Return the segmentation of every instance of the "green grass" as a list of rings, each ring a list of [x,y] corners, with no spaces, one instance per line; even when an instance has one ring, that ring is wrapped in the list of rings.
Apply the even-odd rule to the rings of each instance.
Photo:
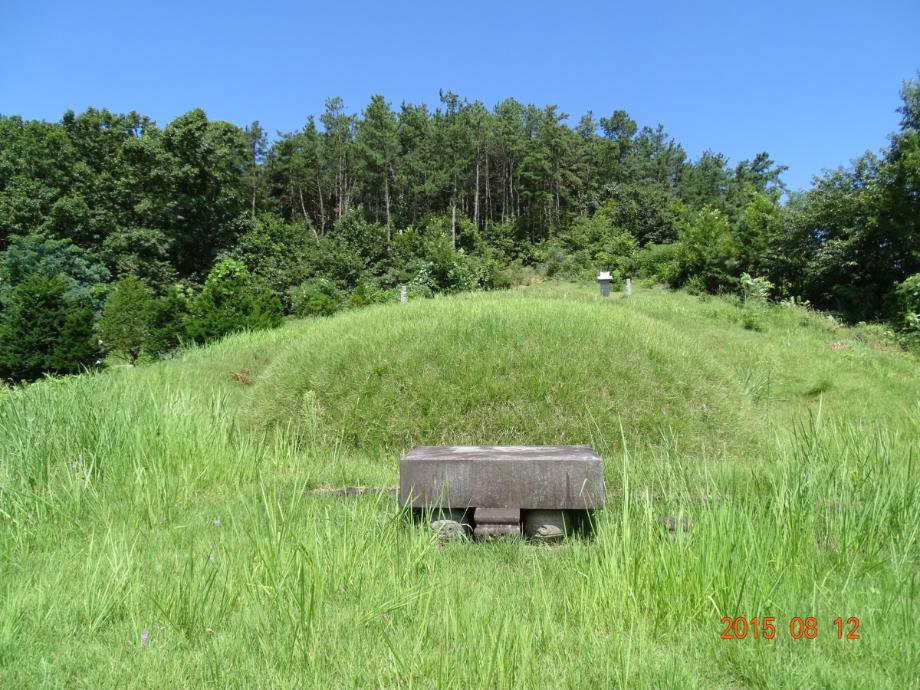
[[[774,307],[750,330],[743,309],[729,301],[647,289],[601,302],[592,288],[555,284],[504,293],[468,295],[369,308],[322,320],[291,322],[278,331],[243,334],[155,365],[41,383],[0,396],[0,687],[668,687],[917,687],[920,664],[920,479],[920,369],[916,358],[803,309]],[[609,501],[592,540],[573,539],[558,547],[516,543],[441,545],[423,529],[408,524],[385,493],[343,498],[317,488],[354,485],[393,486],[401,452],[422,443],[591,443],[605,456]],[[721,640],[722,616],[777,617],[778,639]],[[794,616],[819,618],[818,639],[790,639],[787,623]],[[832,620],[859,616],[861,640],[838,640]],[[662,523],[667,516],[688,520],[690,530],[671,540]]]

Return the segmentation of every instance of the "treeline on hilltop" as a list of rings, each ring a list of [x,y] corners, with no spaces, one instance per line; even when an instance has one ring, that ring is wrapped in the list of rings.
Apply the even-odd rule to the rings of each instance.
[[[377,95],[358,117],[347,112],[340,98],[329,99],[322,116],[271,143],[258,121],[243,129],[192,110],[161,128],[144,115],[91,109],[51,123],[0,115],[0,375],[13,381],[78,371],[112,353],[133,361],[171,351],[184,341],[206,341],[237,329],[277,326],[285,314],[310,315],[391,299],[401,284],[417,295],[513,285],[527,269],[562,278],[585,279],[601,269],[712,293],[736,291],[754,275],[773,297],[801,299],[850,321],[889,319],[908,339],[920,336],[920,81],[903,86],[900,128],[880,155],[866,153],[851,164],[815,179],[810,191],[783,196],[782,167],[762,153],[732,166],[722,154],[707,152],[694,161],[662,128],[640,127],[621,109],[598,119],[588,112],[573,127],[555,105],[541,108],[508,99],[490,109],[442,92],[438,108],[403,103],[397,111]]]

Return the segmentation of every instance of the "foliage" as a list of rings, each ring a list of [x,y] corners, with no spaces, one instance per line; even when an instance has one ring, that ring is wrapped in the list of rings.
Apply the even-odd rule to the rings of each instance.
[[[231,257],[237,259],[246,265],[256,283],[286,298],[288,291],[308,278],[314,269],[311,264],[318,252],[317,242],[313,231],[300,221],[284,222],[278,215],[263,213],[252,220],[247,231],[241,235],[230,253]]]
[[[436,292],[455,292],[475,289],[482,284],[482,271],[475,258],[462,249],[456,249],[448,236],[434,236],[425,242],[423,252],[416,275],[412,282],[426,285]]]
[[[105,239],[102,246],[102,253],[112,273],[116,275],[133,274],[158,290],[164,290],[177,280],[177,270],[170,260],[172,245],[171,241],[163,231],[155,229],[139,227],[113,230]]]
[[[332,315],[342,307],[343,298],[341,293],[334,283],[324,278],[313,278],[292,289],[290,296],[293,314],[300,317],[325,316]]]
[[[5,304],[9,302],[13,290],[30,275],[40,274],[50,278],[57,275],[66,276],[71,280],[67,298],[88,300],[97,309],[105,298],[105,284],[110,275],[106,267],[96,260],[95,256],[66,239],[59,240],[32,233],[27,235],[11,235],[5,250],[0,255],[0,303]]]
[[[914,345],[920,345],[920,272],[913,275],[896,285],[894,292],[897,307],[898,319],[897,323],[903,335],[904,339]]]
[[[280,301],[275,295],[261,296],[255,292],[251,275],[242,263],[233,259],[223,259],[214,265],[201,291],[190,301],[189,316],[186,327],[189,337],[200,342],[217,339],[229,333],[249,329],[272,328],[279,326],[282,318]]]
[[[772,290],[774,286],[769,280],[763,277],[753,277],[745,271],[740,277],[740,284],[742,297],[745,303],[766,304],[768,301]]]
[[[372,283],[366,282],[362,282],[348,295],[348,303],[350,307],[359,307],[389,302],[393,300],[393,296],[391,292],[382,289]]]
[[[729,287],[735,284],[734,276],[738,266],[736,242],[732,234],[728,218],[718,210],[705,208],[694,213],[682,223],[680,230],[680,238],[676,252],[673,278],[678,286],[692,281],[708,292],[716,292],[722,287]]]
[[[330,236],[343,244],[352,255],[359,258],[362,272],[380,273],[381,269],[386,265],[389,247],[388,232],[386,226],[367,222],[358,210],[352,209],[336,222]]]
[[[819,308],[832,309],[851,321],[867,320],[884,314],[885,305],[891,302],[894,286],[920,271],[920,117],[920,79],[905,84],[902,90],[901,127],[881,156],[868,153],[856,159],[850,168],[834,170],[817,179],[792,217],[791,237],[796,238],[795,254],[804,257],[799,283],[803,294]]]
[[[86,298],[73,297],[74,281],[63,275],[49,277],[43,274],[33,274],[22,279],[10,295],[9,302],[0,319],[0,378],[15,382],[36,380],[46,373],[61,374],[79,373],[92,365],[97,351],[93,336],[93,313]]]
[[[189,307],[189,293],[180,285],[173,285],[161,296],[154,299],[150,306],[147,336],[143,344],[143,349],[149,356],[160,356],[173,352],[182,345],[187,329],[187,323]]]
[[[594,279],[599,271],[611,271],[615,274],[617,283],[626,277],[632,276],[636,268],[636,258],[639,248],[636,238],[627,230],[615,224],[617,203],[610,202],[591,216],[584,215],[575,219],[569,229],[548,242],[541,252],[543,272],[549,277],[556,276],[571,280]]]
[[[680,245],[673,243],[668,244],[648,244],[636,253],[635,261],[637,273],[640,277],[663,283],[677,283],[677,255]]]
[[[150,341],[154,294],[151,288],[134,276],[126,276],[118,281],[110,293],[98,323],[98,332],[104,348],[109,352],[127,360],[132,364],[136,363],[144,352],[144,345]]]
[[[101,311],[111,280],[131,274],[164,296],[173,284],[199,285],[222,259],[235,259],[248,269],[248,296],[238,308],[224,304],[205,327],[198,298],[187,323],[179,301],[159,302],[161,328],[147,352],[174,350],[186,324],[200,341],[234,329],[278,322],[277,305],[293,311],[291,297],[304,282],[324,278],[358,304],[368,300],[366,284],[392,291],[405,284],[415,296],[514,285],[520,267],[540,267],[546,276],[593,281],[598,270],[612,270],[617,281],[635,275],[704,293],[737,292],[743,272],[770,280],[775,298],[805,300],[850,322],[889,318],[903,330],[894,287],[920,271],[920,80],[903,84],[900,126],[885,149],[816,178],[807,193],[789,192],[782,183],[783,168],[764,151],[730,166],[726,156],[709,150],[693,160],[662,126],[642,126],[621,109],[598,118],[589,112],[573,123],[554,105],[538,106],[507,98],[492,107],[443,91],[435,107],[404,102],[397,110],[377,94],[360,114],[350,112],[341,98],[329,98],[322,113],[271,143],[258,121],[241,128],[192,109],[160,128],[145,115],[93,109],[66,113],[56,124],[0,115],[0,305],[8,303],[17,284],[31,273],[71,276],[73,298],[88,299],[94,312]]]

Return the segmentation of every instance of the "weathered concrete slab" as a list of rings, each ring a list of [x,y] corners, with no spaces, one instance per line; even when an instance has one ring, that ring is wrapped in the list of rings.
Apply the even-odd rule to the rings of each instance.
[[[603,467],[601,458],[589,446],[427,446],[413,449],[400,461],[400,505],[413,507],[492,508],[579,510],[603,508],[604,500]]]

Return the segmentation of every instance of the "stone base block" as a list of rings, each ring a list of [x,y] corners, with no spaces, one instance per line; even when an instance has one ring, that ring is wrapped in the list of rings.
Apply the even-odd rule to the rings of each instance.
[[[477,524],[474,534],[476,540],[487,540],[505,537],[521,537],[521,527],[519,522],[512,524]]]

